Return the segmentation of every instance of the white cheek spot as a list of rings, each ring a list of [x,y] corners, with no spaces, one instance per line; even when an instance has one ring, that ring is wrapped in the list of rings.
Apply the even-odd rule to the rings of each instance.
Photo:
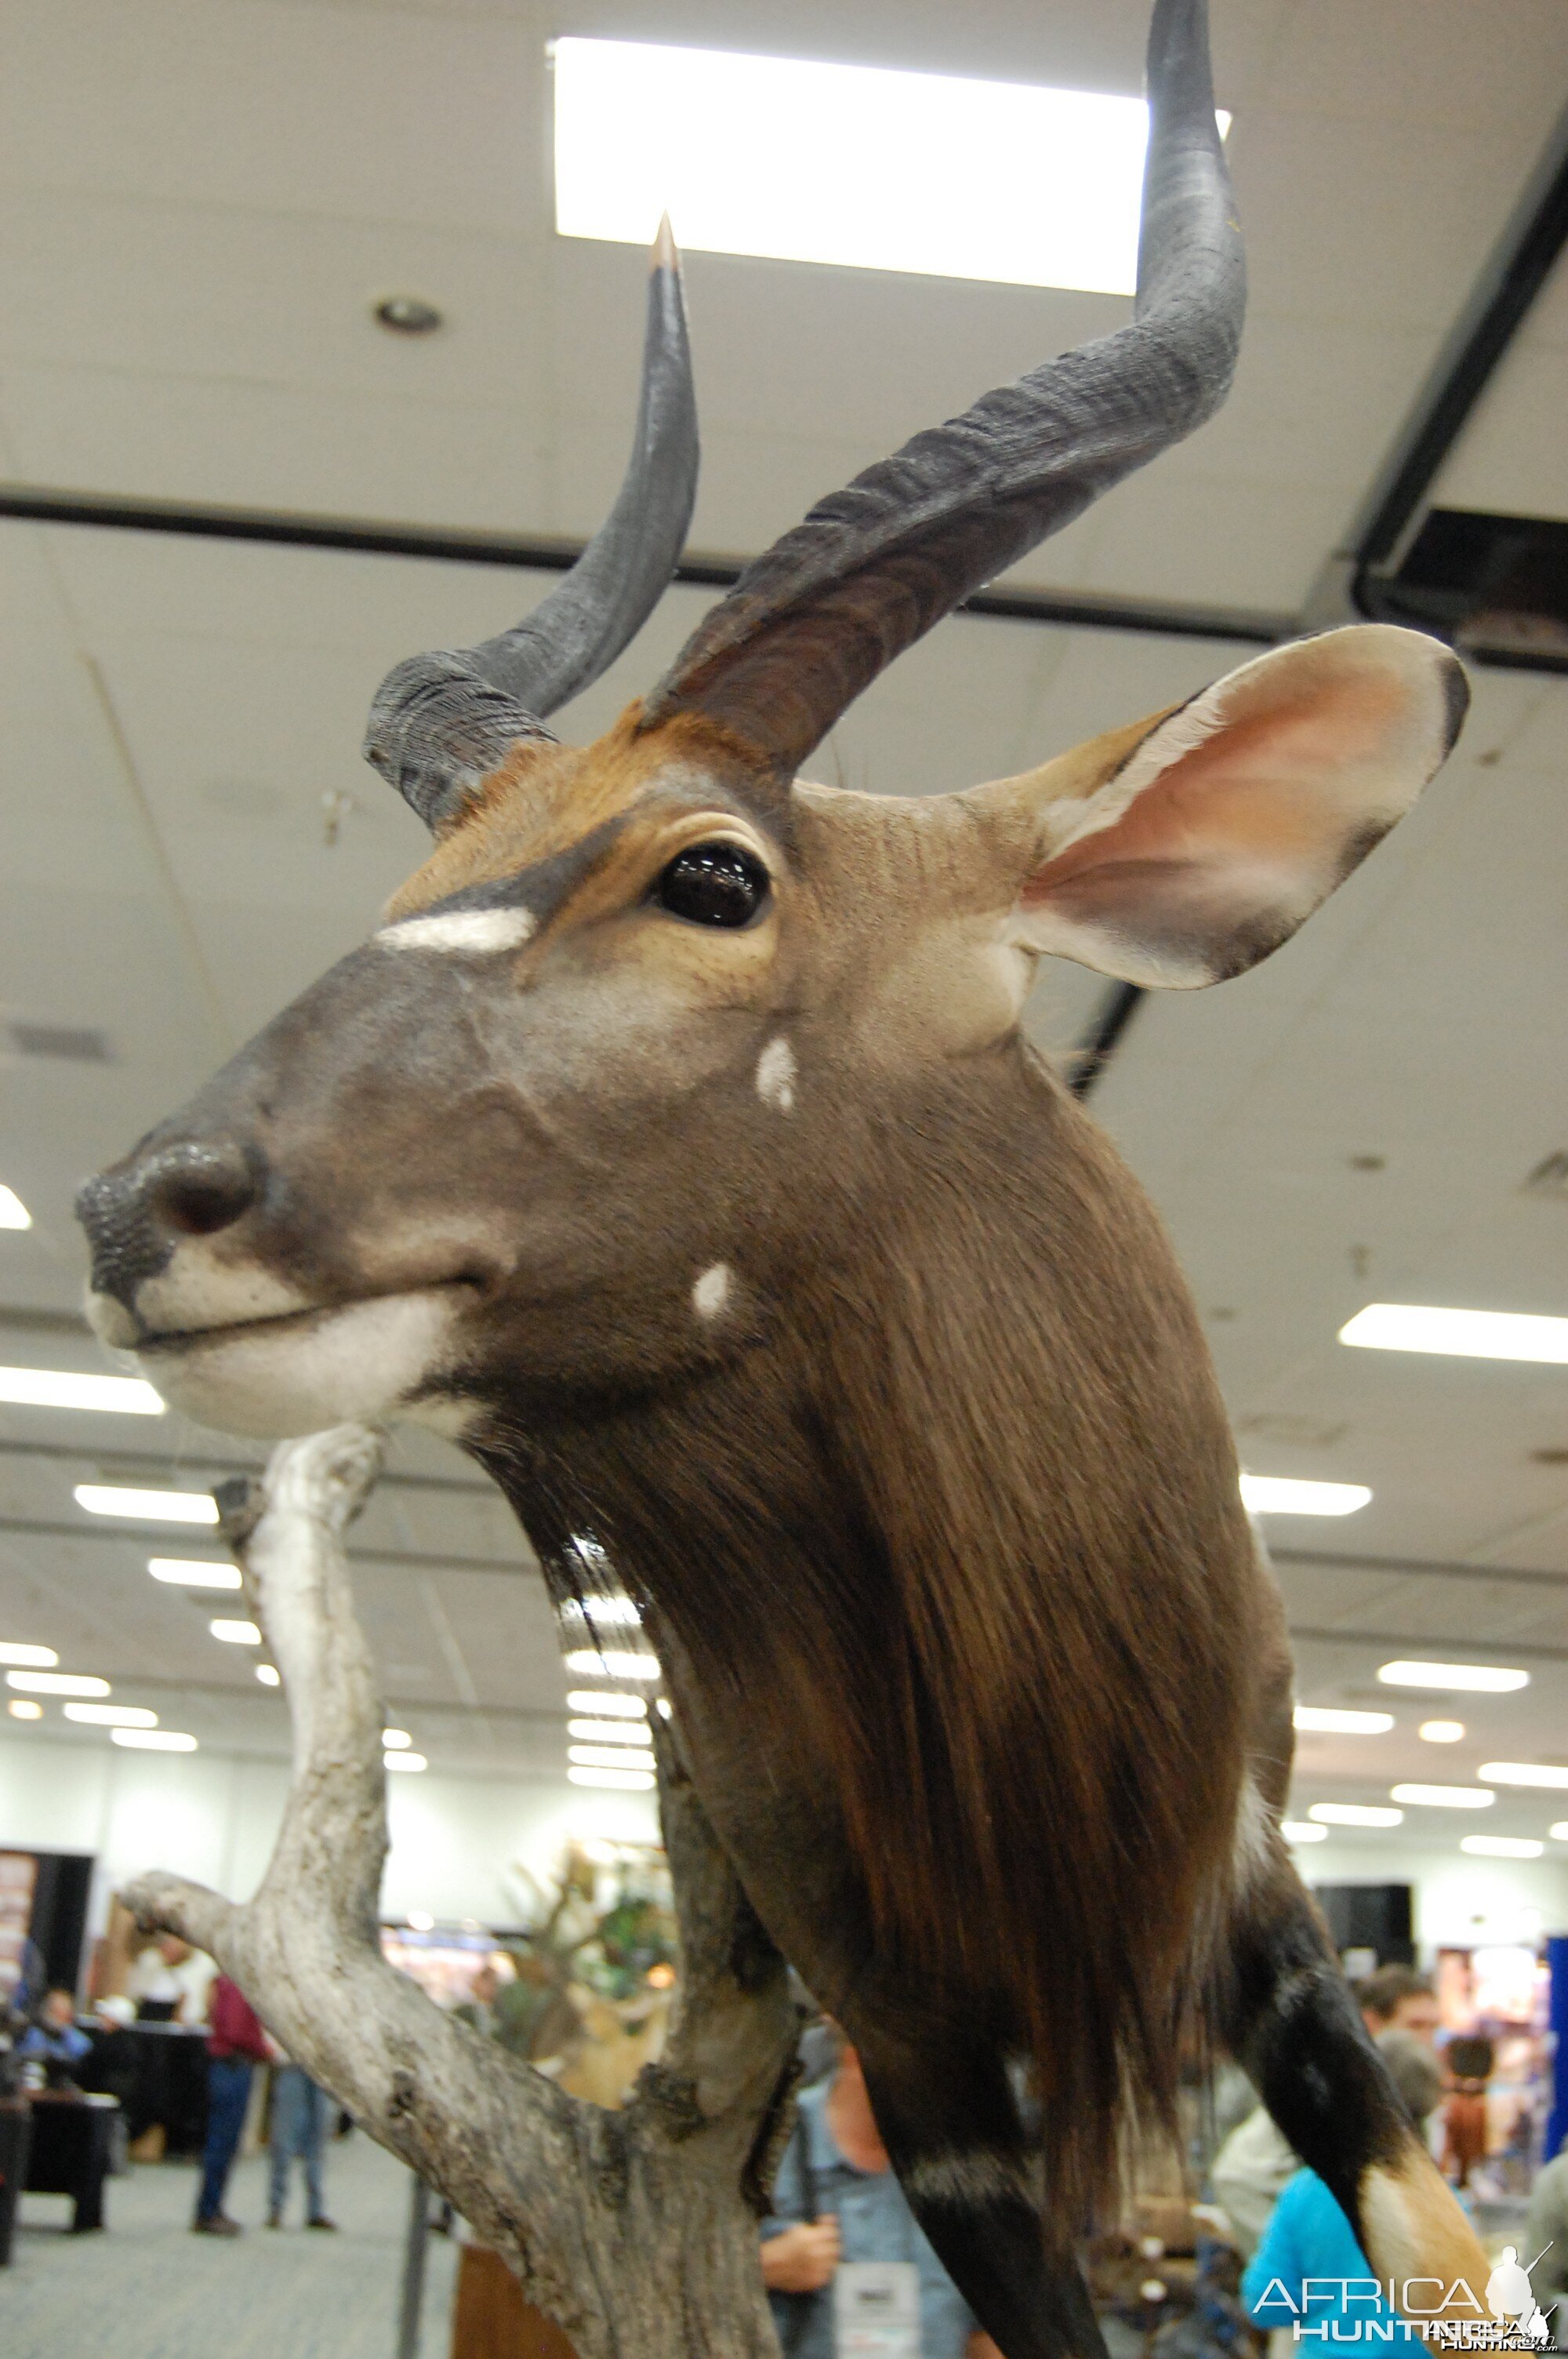
[[[449,954],[488,955],[521,948],[532,936],[537,924],[533,913],[524,908],[460,911],[402,920],[380,929],[373,939],[382,947]]]
[[[725,1307],[731,1290],[732,1274],[728,1264],[720,1262],[705,1270],[695,1282],[692,1292],[692,1301],[697,1313],[704,1319],[714,1319]]]
[[[796,1060],[790,1041],[783,1035],[776,1037],[763,1048],[756,1068],[755,1085],[760,1097],[782,1114],[789,1114],[794,1108],[797,1071]]]

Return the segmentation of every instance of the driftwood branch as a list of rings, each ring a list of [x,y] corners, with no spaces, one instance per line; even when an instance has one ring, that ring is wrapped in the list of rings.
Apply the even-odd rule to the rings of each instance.
[[[664,2061],[645,2070],[626,2109],[611,2114],[568,2095],[543,2075],[443,2013],[381,1955],[377,1904],[387,1843],[381,1708],[371,1657],[354,1612],[342,1537],[379,1472],[380,1442],[364,1429],[348,1426],[278,1448],[261,1484],[223,1497],[224,1532],[245,1571],[292,1710],[295,1777],[273,1860],[254,1899],[240,1905],[169,1874],[145,1875],[124,1896],[144,1927],[172,1930],[209,1951],[248,1995],[276,2038],[370,2133],[439,2190],[516,2271],[529,2297],[568,2332],[581,2359],[771,2359],[777,2353],[757,2264],[756,2208],[780,2131],[795,2025],[783,1962],[755,1920],[680,1762],[678,1730],[658,1730],[661,1801],[683,1949],[680,2002]]]

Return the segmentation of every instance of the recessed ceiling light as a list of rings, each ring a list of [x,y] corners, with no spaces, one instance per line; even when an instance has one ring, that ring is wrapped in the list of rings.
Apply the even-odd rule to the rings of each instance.
[[[194,1735],[185,1733],[158,1729],[116,1727],[111,1730],[111,1741],[115,1745],[134,1749],[187,1753],[198,1749],[198,1740]]]
[[[256,1646],[261,1645],[263,1634],[258,1625],[251,1620],[219,1617],[211,1620],[209,1625],[211,1635],[221,1642],[233,1645]]]
[[[589,1690],[572,1690],[568,1693],[566,1700],[568,1710],[592,1712],[619,1717],[646,1719],[647,1702],[640,1696]]]
[[[35,1701],[16,1698],[13,1698],[6,1703],[9,1715],[20,1721],[38,1721],[42,1719],[44,1707]]]
[[[1421,1723],[1417,1733],[1420,1738],[1429,1743],[1447,1745],[1462,1741],[1465,1734],[1465,1724],[1456,1721],[1442,1719],[1432,1719]]]
[[[254,1675],[257,1681],[270,1688],[278,1688],[281,1684],[281,1676],[276,1666],[266,1663],[255,1665]]]
[[[1253,1514],[1281,1513],[1325,1516],[1342,1516],[1356,1512],[1370,1502],[1373,1493],[1364,1485],[1291,1478],[1277,1478],[1243,1473],[1239,1480],[1244,1506]]]
[[[1386,1712],[1297,1705],[1293,1713],[1293,1725],[1298,1732],[1367,1734],[1385,1734],[1395,1726],[1394,1716]]]
[[[1320,1803],[1310,1806],[1308,1816],[1311,1820],[1323,1824],[1373,1828],[1390,1828],[1402,1823],[1403,1812],[1400,1809],[1344,1803]]]
[[[1545,1845],[1539,1840],[1497,1836],[1475,1835],[1461,1839],[1459,1847],[1462,1852],[1474,1855],[1521,1859],[1541,1857]]]
[[[661,1678],[660,1666],[654,1658],[646,1654],[611,1650],[584,1649],[569,1651],[564,1658],[568,1669],[581,1675],[597,1675],[608,1679],[652,1681]]]
[[[1397,1659],[1380,1666],[1377,1675],[1382,1684],[1444,1690],[1500,1693],[1516,1691],[1530,1684],[1530,1675],[1526,1670],[1486,1665]]]
[[[1329,1831],[1325,1826],[1306,1821],[1281,1821],[1281,1832],[1285,1841],[1293,1845],[1311,1843],[1327,1840]]]
[[[1147,113],[1143,100],[1025,84],[627,41],[564,38],[553,43],[557,216],[559,234],[648,245],[665,211],[686,248],[863,268],[1130,295],[1134,291]]]
[[[411,1747],[413,1742],[410,1733],[395,1727],[386,1727],[382,1731],[382,1740],[384,1750],[390,1751],[404,1750]]]
[[[70,1674],[55,1671],[12,1669],[5,1673],[6,1685],[21,1692],[83,1698],[106,1697],[112,1693],[111,1682],[96,1676]]]
[[[384,1765],[386,1769],[402,1773],[416,1774],[427,1771],[428,1765],[427,1756],[416,1751],[384,1751]]]
[[[89,1513],[145,1521],[215,1525],[220,1518],[216,1503],[211,1495],[98,1484],[75,1485],[73,1495],[77,1504]]]
[[[0,1666],[9,1665],[20,1668],[50,1669],[59,1664],[58,1651],[45,1646],[15,1642],[0,1642]]]
[[[1477,1771],[1477,1777],[1488,1782],[1513,1787],[1550,1789],[1568,1789],[1568,1768],[1561,1766],[1499,1761],[1483,1764]]]
[[[0,1229],[24,1231],[32,1227],[31,1216],[22,1200],[8,1187],[0,1184]]]
[[[166,1404],[151,1385],[143,1379],[15,1366],[0,1366],[0,1402],[11,1405],[157,1416],[165,1413]]]
[[[157,1726],[158,1715],[151,1710],[87,1701],[68,1701],[62,1706],[63,1717],[69,1721],[92,1725],[148,1728]]]
[[[621,1746],[608,1747],[587,1745],[574,1744],[568,1746],[568,1761],[580,1767],[653,1769],[655,1766],[653,1753],[629,1753]]]
[[[1338,1332],[1342,1343],[1368,1348],[1530,1362],[1568,1363],[1568,1317],[1457,1310],[1438,1307],[1374,1303],[1362,1310]]]
[[[574,1718],[568,1722],[568,1737],[585,1742],[620,1745],[645,1745],[648,1740],[648,1723],[644,1721],[634,1722]]]
[[[1555,1822],[1548,1830],[1548,1835],[1552,1840],[1559,1842],[1568,1842],[1568,1821]]]
[[[1495,1795],[1485,1788],[1418,1783],[1398,1783],[1390,1788],[1390,1799],[1397,1803],[1426,1807],[1472,1810],[1488,1808],[1495,1802]]]
[[[147,1570],[154,1579],[165,1583],[202,1589],[233,1591],[243,1587],[243,1575],[233,1564],[213,1561],[174,1560],[158,1557],[148,1560]]]
[[[566,1772],[568,1781],[582,1787],[639,1790],[651,1790],[656,1783],[654,1774],[642,1770],[595,1768],[573,1765]]]

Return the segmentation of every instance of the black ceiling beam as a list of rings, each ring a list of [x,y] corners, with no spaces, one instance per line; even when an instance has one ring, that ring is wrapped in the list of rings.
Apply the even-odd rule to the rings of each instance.
[[[587,544],[580,539],[550,536],[519,536],[473,529],[113,495],[43,485],[0,484],[0,517],[54,525],[126,530],[531,571],[563,571],[572,567]],[[1011,588],[975,592],[957,611],[982,618],[1260,645],[1271,645],[1293,628],[1289,614],[1173,601],[1132,599],[1114,595]],[[677,583],[723,590],[734,585],[749,559],[694,551],[683,558],[673,577]]]
[[[1568,114],[1564,109],[1349,530],[1347,544],[1356,564],[1352,593],[1365,611],[1375,611],[1375,596],[1363,596],[1363,580],[1390,560],[1568,241]],[[1560,663],[1537,664],[1515,656],[1508,668],[1560,669]]]

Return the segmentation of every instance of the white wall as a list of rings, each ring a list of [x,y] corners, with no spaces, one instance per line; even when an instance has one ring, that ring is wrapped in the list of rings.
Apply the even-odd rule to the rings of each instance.
[[[194,1756],[140,1754],[113,1746],[0,1736],[0,1846],[92,1854],[100,1862],[93,1930],[98,1930],[109,1893],[146,1869],[160,1867],[189,1875],[238,1899],[252,1893],[269,1858],[288,1782],[285,1765],[208,1752]],[[640,1841],[658,1839],[653,1796],[576,1789],[561,1778],[490,1780],[430,1773],[388,1779],[392,1846],[384,1889],[384,1911],[393,1918],[421,1910],[439,1919],[515,1924],[524,1911],[518,1886],[508,1872],[517,1861],[547,1875],[568,1835]]]
[[[1309,1884],[1407,1883],[1413,1886],[1414,1940],[1424,1962],[1440,1947],[1471,1947],[1534,1942],[1540,1936],[1568,1933],[1568,1855],[1534,1861],[1512,1861],[1471,1857],[1453,1848],[1401,1847],[1383,1842],[1337,1843],[1333,1840],[1295,1851],[1296,1864]]]

